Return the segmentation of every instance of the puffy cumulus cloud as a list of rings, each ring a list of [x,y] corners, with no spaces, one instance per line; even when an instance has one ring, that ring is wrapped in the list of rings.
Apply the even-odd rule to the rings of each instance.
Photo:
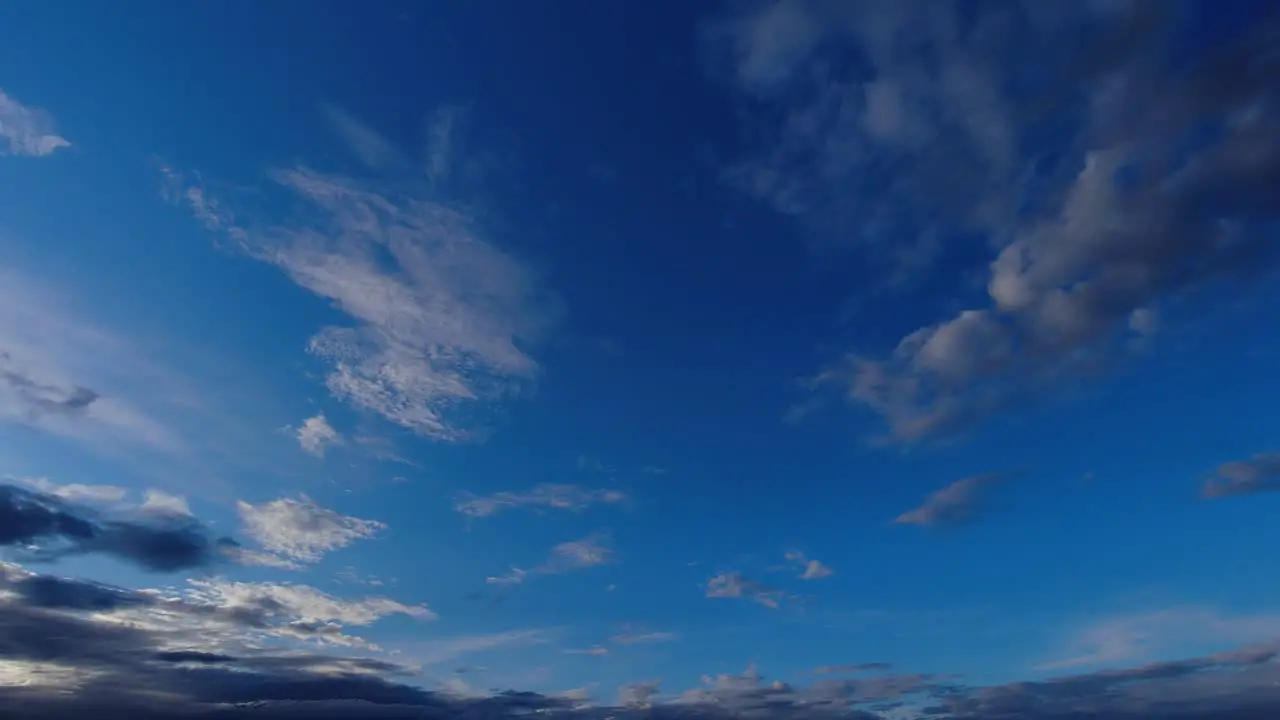
[[[456,511],[470,518],[480,518],[493,516],[505,510],[524,508],[558,510],[580,513],[595,504],[614,504],[623,502],[628,498],[624,492],[615,490],[589,489],[569,484],[542,483],[526,491],[504,491],[485,496],[465,494],[459,497],[454,507]]]
[[[994,412],[1108,366],[1156,330],[1160,306],[1208,284],[1247,277],[1272,264],[1275,254],[1269,231],[1279,219],[1273,198],[1280,167],[1280,106],[1273,79],[1280,70],[1280,12],[1268,6],[1247,26],[1186,46],[1185,27],[1199,23],[1207,4],[1185,14],[1161,3],[995,3],[969,11],[922,1],[848,3],[788,0],[752,5],[713,32],[737,82],[765,119],[760,151],[734,168],[730,177],[742,188],[832,237],[892,262],[902,277],[916,278],[940,255],[972,256],[988,247],[994,256],[985,269],[985,297],[969,299],[965,310],[905,334],[890,352],[856,352],[817,377],[880,417],[894,442],[959,432]]]
[[[170,572],[211,566],[223,557],[223,549],[235,545],[229,538],[214,538],[203,524],[190,516],[167,513],[106,513],[69,502],[57,496],[13,485],[0,485],[0,546],[13,548],[34,559],[50,561],[73,554],[100,553],[118,558],[152,571]]]
[[[296,432],[297,440],[304,451],[317,457],[323,457],[327,447],[342,443],[342,436],[329,424],[323,412],[305,420]]]
[[[385,528],[384,523],[343,515],[333,510],[319,506],[304,494],[296,498],[283,498],[258,505],[240,501],[237,506],[245,533],[267,551],[290,560],[306,563],[317,561],[327,553],[345,547],[358,540],[372,537]]]
[[[1218,499],[1235,496],[1280,490],[1280,453],[1262,453],[1245,460],[1227,462],[1218,467],[1210,478],[1206,479],[1202,488],[1202,496],[1208,499]]]
[[[705,589],[705,598],[721,598],[748,599],[771,609],[778,609],[784,594],[777,589],[746,577],[741,572],[724,572],[708,579]]]
[[[28,156],[48,156],[58,149],[70,146],[70,142],[54,133],[52,117],[41,109],[25,106],[0,89],[0,138],[7,143],[7,152],[0,148],[0,154]]]
[[[903,513],[896,518],[895,523],[900,524],[927,526],[938,526],[962,524],[973,519],[980,508],[984,495],[991,487],[1004,481],[1007,476],[1000,474],[981,474],[960,479],[931,494],[921,506]]]
[[[424,436],[450,443],[483,437],[492,408],[531,387],[539,367],[527,349],[542,336],[555,312],[529,267],[485,239],[480,222],[462,209],[439,201],[426,179],[368,182],[333,176],[300,167],[273,172],[274,189],[282,191],[296,214],[282,219],[231,209],[227,204],[169,171],[170,197],[187,206],[201,223],[253,257],[282,269],[295,283],[333,304],[350,322],[321,329],[310,341],[308,351],[329,365],[326,385],[332,395]],[[447,174],[437,159],[432,161],[435,175]]]

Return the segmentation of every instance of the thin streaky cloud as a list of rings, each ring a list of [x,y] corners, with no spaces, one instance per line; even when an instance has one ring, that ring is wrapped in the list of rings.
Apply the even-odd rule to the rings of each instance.
[[[0,136],[7,144],[7,152],[0,149],[0,155],[7,154],[21,156],[41,157],[49,155],[61,148],[70,147],[71,143],[54,132],[52,118],[45,110],[26,106],[0,89]]]

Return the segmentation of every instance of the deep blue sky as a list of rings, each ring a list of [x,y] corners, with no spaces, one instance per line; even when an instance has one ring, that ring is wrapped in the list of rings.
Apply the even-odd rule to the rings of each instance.
[[[1053,717],[1082,707],[1151,714],[1167,674],[1116,691],[1099,672],[1196,657],[1184,707],[1207,713],[1204,696],[1270,703],[1275,669],[1212,655],[1280,638],[1280,584],[1273,571],[1277,381],[1275,246],[1280,178],[1278,18],[1269,3],[497,2],[263,3],[13,3],[0,7],[0,452],[14,520],[39,505],[97,522],[92,542],[60,526],[3,533],[12,588],[49,574],[167,593],[202,611],[161,620],[132,605],[112,611],[157,633],[156,646],[234,654],[255,643],[407,664],[416,674],[388,679],[460,700],[507,688],[615,704],[798,708],[819,700],[884,716]],[[213,545],[166,565],[152,540],[110,540],[134,525]],[[82,620],[83,608],[16,591],[7,610]],[[264,621],[192,639],[210,610],[266,613]],[[27,678],[29,656],[0,644],[5,671]],[[883,662],[861,681],[818,669]]]

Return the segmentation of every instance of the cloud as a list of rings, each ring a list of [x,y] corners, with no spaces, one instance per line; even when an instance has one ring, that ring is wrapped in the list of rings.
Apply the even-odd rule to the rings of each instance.
[[[327,447],[342,443],[342,438],[339,434],[328,422],[323,413],[307,419],[298,429],[296,434],[299,443],[304,451],[317,457],[323,457]]]
[[[615,559],[609,536],[598,531],[577,540],[563,542],[553,547],[547,558],[539,565],[531,570],[513,567],[506,575],[486,577],[486,583],[492,585],[522,585],[528,578],[543,575],[553,575],[569,573],[611,563]]]
[[[705,598],[746,598],[771,609],[779,608],[782,595],[780,591],[748,578],[737,572],[726,572],[713,577],[706,583]]]
[[[877,662],[844,665],[822,666],[814,669],[814,674],[822,675],[833,674],[853,674],[865,672],[875,672],[886,671],[892,669],[891,663]]]
[[[492,411],[504,401],[530,389],[540,369],[526,349],[540,338],[555,314],[531,269],[484,239],[477,219],[458,208],[438,202],[421,183],[367,182],[322,174],[300,167],[271,174],[276,186],[290,201],[281,206],[299,208],[294,216],[272,220],[269,215],[234,211],[169,171],[169,182],[181,189],[168,193],[189,208],[205,227],[221,234],[250,256],[280,268],[295,283],[331,303],[349,322],[324,328],[309,341],[308,352],[330,365],[325,384],[333,396],[429,438],[452,443],[483,438]]]
[[[508,509],[528,508],[561,510],[579,513],[596,504],[616,504],[626,500],[626,494],[618,490],[587,489],[576,485],[543,483],[523,492],[505,491],[486,496],[463,494],[454,505],[456,511],[471,518],[489,517]]]
[[[26,107],[0,89],[0,138],[7,142],[7,153],[0,147],[0,155],[6,154],[24,156],[48,156],[58,149],[70,146],[70,142],[54,133],[52,120],[47,112],[36,108]]]
[[[1077,631],[1067,643],[1066,657],[1041,664],[1039,670],[1057,670],[1106,667],[1124,663],[1147,662],[1185,647],[1208,643],[1230,646],[1256,641],[1260,638],[1280,638],[1280,615],[1225,615],[1211,608],[1176,607],[1157,611],[1123,615],[1094,622]]]
[[[246,534],[269,552],[304,563],[316,562],[326,553],[345,547],[358,540],[371,538],[386,527],[383,523],[347,516],[318,505],[305,495],[294,498],[283,498],[256,506],[243,501],[238,502],[237,507]]]
[[[1227,462],[1218,467],[1213,475],[1204,482],[1201,494],[1207,499],[1218,499],[1235,496],[1280,490],[1280,453],[1264,453],[1255,455],[1247,460]]]
[[[125,499],[128,491],[123,487],[105,485],[65,484],[55,483],[47,478],[39,477],[35,478],[14,478],[15,481],[38,492],[70,502],[106,504],[118,503]]]
[[[889,441],[904,442],[962,432],[992,414],[1096,373],[1142,347],[1163,306],[1209,284],[1248,279],[1275,259],[1268,229],[1278,220],[1272,192],[1280,172],[1279,109],[1272,80],[1280,65],[1272,48],[1280,18],[1270,7],[1249,27],[1202,43],[1194,68],[1174,70],[1185,54],[1168,50],[1184,30],[1176,23],[1200,21],[1148,3],[985,5],[972,14],[927,2],[798,2],[752,5],[713,33],[765,132],[756,152],[731,168],[730,181],[836,243],[856,248],[898,282],[921,281],[940,258],[995,254],[984,270],[985,296],[962,293],[966,309],[907,333],[887,352],[855,351],[814,378],[880,418]]]
[[[610,638],[610,642],[617,645],[628,645],[649,644],[669,642],[676,640],[679,636],[674,633],[668,632],[633,633],[624,633],[615,635]]]
[[[183,446],[170,425],[152,417],[159,408],[176,409],[189,403],[191,396],[183,382],[156,364],[154,359],[135,351],[127,341],[88,321],[68,306],[65,298],[11,268],[0,266],[0,422],[20,425],[84,443],[95,449],[118,452],[121,447],[173,450]],[[148,408],[138,407],[141,400]]]
[[[144,500],[139,509],[145,513],[179,516],[191,516],[192,514],[185,498],[173,495],[154,489],[148,489],[145,493]]]
[[[378,168],[399,160],[396,151],[386,140],[344,111],[334,106],[325,104],[321,107],[325,118],[339,134],[356,157],[369,168]]]
[[[0,485],[0,546],[12,547],[37,560],[52,561],[72,554],[101,553],[125,560],[152,571],[171,572],[211,566],[220,559],[222,549],[230,540],[213,538],[205,527],[193,518],[173,515],[143,515],[137,518],[105,516],[52,495],[11,485]]]
[[[834,574],[834,570],[815,559],[808,558],[802,553],[798,551],[791,551],[786,553],[785,557],[787,561],[798,565],[802,570],[800,578],[804,580],[814,580],[828,577]]]
[[[930,495],[920,507],[903,513],[896,518],[895,522],[899,524],[926,526],[938,526],[962,524],[972,519],[978,510],[984,493],[992,486],[1003,481],[1006,476],[999,474],[985,474],[967,477],[956,481]]]

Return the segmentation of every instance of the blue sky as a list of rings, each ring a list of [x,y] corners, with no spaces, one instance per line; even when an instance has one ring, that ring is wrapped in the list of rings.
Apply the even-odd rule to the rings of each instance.
[[[1274,268],[1280,176],[1279,17],[1269,3],[579,2],[192,3],[19,3],[0,6],[0,542],[5,555],[0,664],[3,704],[50,718],[84,701],[162,712],[268,700],[251,713],[325,711],[419,717],[425,708],[605,712],[862,712],[866,718],[1143,717],[1267,717],[1279,704],[1280,583],[1271,570],[1280,464],[1272,418],[1280,393]],[[84,636],[83,648],[30,639],[48,637]]]

